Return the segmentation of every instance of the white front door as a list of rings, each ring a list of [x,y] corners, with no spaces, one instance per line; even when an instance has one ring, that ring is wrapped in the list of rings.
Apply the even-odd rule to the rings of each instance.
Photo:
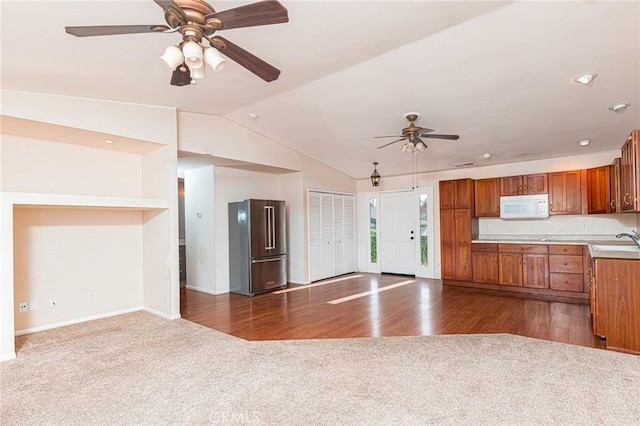
[[[414,203],[415,197],[413,191],[382,193],[380,199],[380,243],[378,248],[380,255],[381,272],[414,275],[416,260],[415,254],[416,240],[419,236],[418,231],[415,227],[415,208]]]

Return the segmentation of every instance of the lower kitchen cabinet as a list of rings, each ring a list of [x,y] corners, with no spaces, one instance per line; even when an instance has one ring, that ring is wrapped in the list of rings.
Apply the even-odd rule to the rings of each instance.
[[[499,244],[499,284],[507,286],[521,286],[531,288],[549,288],[549,270],[547,252],[547,245]]]
[[[472,244],[472,258],[473,280],[475,282],[482,283],[497,284],[499,280],[499,266],[497,244]]]
[[[550,288],[557,290],[579,292],[584,291],[584,277],[583,254],[582,246],[574,245],[549,245],[549,252]]]
[[[600,335],[606,338],[606,345],[607,349],[640,354],[640,260],[630,260],[595,258],[594,263],[594,275],[592,281],[593,310],[594,334]]]

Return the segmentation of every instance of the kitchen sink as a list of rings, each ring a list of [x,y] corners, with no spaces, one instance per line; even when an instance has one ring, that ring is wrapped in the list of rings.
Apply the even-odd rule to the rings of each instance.
[[[637,246],[625,245],[590,245],[591,249],[597,251],[617,251],[632,252],[636,252],[640,251],[640,250]]]

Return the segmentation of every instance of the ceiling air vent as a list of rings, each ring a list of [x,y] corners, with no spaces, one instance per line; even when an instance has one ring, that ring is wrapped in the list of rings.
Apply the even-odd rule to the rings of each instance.
[[[461,163],[457,163],[452,165],[457,168],[467,167],[471,167],[476,165],[476,163],[474,162],[465,162]]]

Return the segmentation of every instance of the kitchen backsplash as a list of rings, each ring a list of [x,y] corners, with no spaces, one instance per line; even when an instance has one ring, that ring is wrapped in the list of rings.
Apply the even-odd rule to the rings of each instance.
[[[505,220],[497,218],[479,218],[479,238],[499,237],[507,239],[514,235],[532,235],[545,237],[549,236],[582,237],[593,236],[614,238],[617,233],[630,231],[638,228],[639,214],[632,214],[602,215],[578,215],[554,216],[544,219],[520,220]]]

